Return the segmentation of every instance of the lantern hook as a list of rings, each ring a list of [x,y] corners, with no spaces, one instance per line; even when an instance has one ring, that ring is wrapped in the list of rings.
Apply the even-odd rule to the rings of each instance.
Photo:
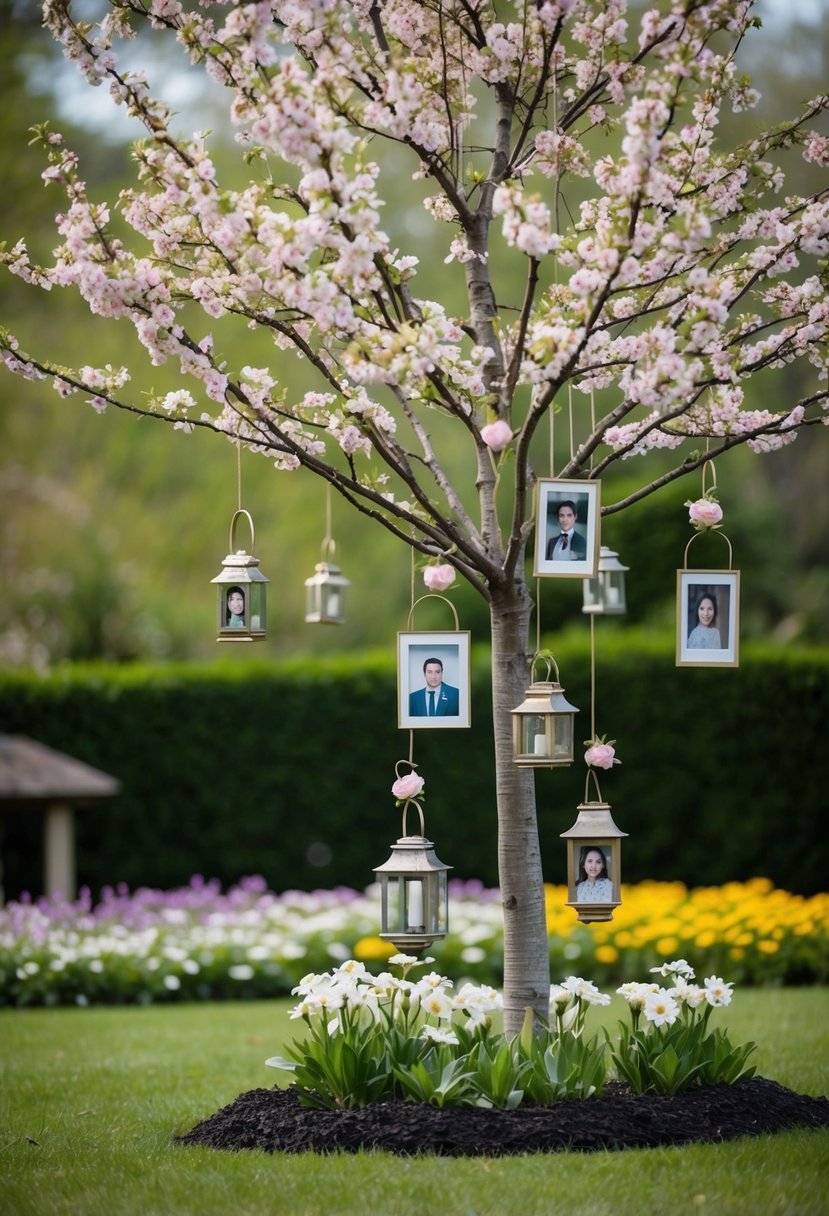
[[[543,661],[546,666],[545,678],[549,681],[550,676],[553,669],[555,670],[555,679],[556,683],[560,683],[559,670],[557,664],[551,651],[547,650],[539,650],[533,657],[531,663],[531,678],[535,682],[535,667],[537,662]]]
[[[590,779],[592,776],[595,786],[598,803],[603,803],[603,800],[599,784],[597,775],[593,767],[589,765],[585,785],[584,803],[589,803],[588,795]]]
[[[414,805],[417,809],[420,821],[421,837],[425,838],[425,823],[422,809],[419,802],[414,799],[407,799],[403,805],[402,820],[402,829],[404,837],[408,836],[407,825],[407,813],[410,805]]]
[[[232,518],[230,529],[229,552],[232,553],[236,552],[234,547],[235,541],[235,531],[238,517],[243,514],[247,519],[249,525],[251,537],[251,553],[253,554],[255,550],[255,536],[253,520],[250,514],[247,510],[240,508],[234,514]]]

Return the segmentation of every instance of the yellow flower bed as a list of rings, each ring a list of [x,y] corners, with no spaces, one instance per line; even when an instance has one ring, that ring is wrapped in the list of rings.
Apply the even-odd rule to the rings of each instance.
[[[585,926],[576,921],[574,911],[564,906],[567,896],[565,887],[547,886],[547,921],[554,963],[578,957],[584,972],[585,960],[594,959],[601,974],[635,978],[646,967],[673,957],[685,957],[697,970],[726,971],[737,980],[761,983],[782,980],[799,983],[829,976],[829,893],[806,897],[775,889],[769,879],[757,878],[747,882],[689,889],[684,884],[648,881],[622,887],[622,904],[614,910],[612,921]]]

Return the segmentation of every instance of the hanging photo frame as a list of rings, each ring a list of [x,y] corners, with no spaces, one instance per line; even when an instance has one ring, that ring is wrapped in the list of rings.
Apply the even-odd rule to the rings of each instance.
[[[470,703],[470,633],[459,629],[457,614],[452,604],[442,596],[424,596],[415,602],[410,612],[407,631],[398,633],[398,724],[400,728],[418,729],[470,728],[471,724]],[[415,631],[411,629],[415,607],[425,599],[442,599],[452,608],[456,629],[447,631]]]
[[[540,479],[537,484],[537,496],[534,557],[534,575],[538,577],[593,577],[597,576],[600,547],[600,480]]]
[[[691,538],[685,552],[685,567],[677,572],[677,619],[676,666],[702,666],[739,667],[739,606],[740,572],[731,569],[732,552],[730,543],[723,533],[719,533],[729,546],[729,567],[727,571],[706,569],[688,570],[687,565],[688,548],[696,537]]]

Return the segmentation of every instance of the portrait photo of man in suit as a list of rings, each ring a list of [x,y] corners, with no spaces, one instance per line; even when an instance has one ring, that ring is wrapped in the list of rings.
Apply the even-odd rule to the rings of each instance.
[[[428,657],[423,664],[423,673],[425,681],[425,687],[412,691],[409,696],[409,715],[413,717],[456,717],[459,713],[459,690],[443,681],[444,670],[442,661],[436,657]]]
[[[576,502],[570,498],[557,503],[551,500],[548,509],[548,531],[553,531],[547,543],[545,556],[547,561],[585,561],[587,554],[587,539],[577,528],[579,511]]]

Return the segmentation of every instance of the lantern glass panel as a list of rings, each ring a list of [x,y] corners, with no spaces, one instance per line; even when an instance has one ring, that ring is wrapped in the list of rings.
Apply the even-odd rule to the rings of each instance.
[[[318,582],[314,579],[310,579],[306,581],[306,619],[314,620],[318,620],[320,613],[320,608],[321,588]]]
[[[522,738],[521,751],[523,755],[531,755],[546,756],[550,755],[546,727],[546,717],[542,715],[527,714],[522,716]]]
[[[573,756],[573,717],[569,714],[556,714],[553,720],[554,739],[553,754],[556,759],[562,760]]]
[[[341,619],[343,615],[344,588],[336,586],[327,585],[324,589],[324,598],[323,615],[331,619]]]
[[[587,610],[594,610],[601,607],[602,600],[601,587],[601,580],[602,576],[598,576],[585,579],[583,585],[583,607]]]
[[[220,584],[218,586],[218,624],[220,630],[230,632],[234,630],[250,630],[250,613],[249,586],[240,584]]]
[[[404,929],[406,933],[423,933],[427,931],[427,900],[428,892],[426,880],[418,878],[406,878],[405,883],[405,896]]]
[[[255,631],[266,629],[266,606],[265,585],[257,582],[250,585],[248,594],[250,617],[250,628]]]
[[[623,612],[625,608],[625,587],[623,571],[612,571],[601,576],[604,581],[604,601],[608,612]]]
[[[381,880],[382,898],[381,925],[381,932],[397,932],[405,928],[405,924],[401,904],[401,881],[397,875],[387,877],[384,875]]]
[[[437,886],[437,898],[434,905],[434,921],[433,930],[442,934],[446,934],[448,930],[448,876],[446,870],[435,875]]]

